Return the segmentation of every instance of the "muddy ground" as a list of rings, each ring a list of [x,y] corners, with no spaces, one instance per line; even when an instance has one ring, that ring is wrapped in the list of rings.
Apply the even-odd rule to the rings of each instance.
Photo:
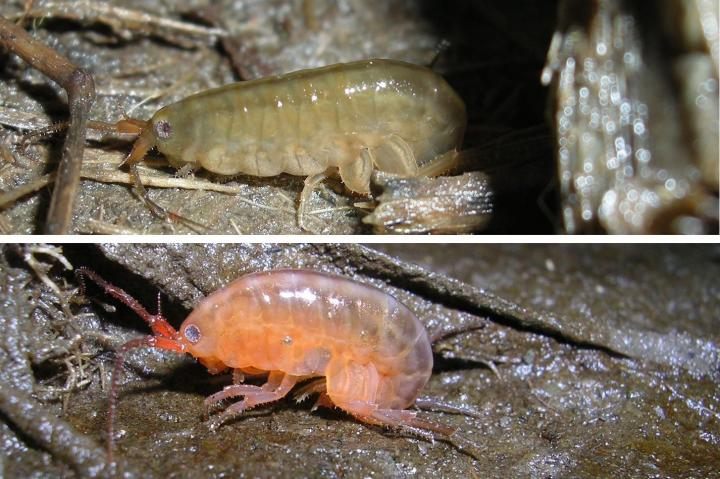
[[[435,344],[435,373],[422,394],[477,411],[477,417],[424,411],[423,416],[454,427],[481,451],[476,459],[444,441],[432,443],[359,423],[338,410],[311,410],[311,402],[296,404],[288,399],[250,413],[212,432],[203,418],[203,398],[221,388],[230,377],[212,377],[189,357],[143,349],[131,354],[123,377],[116,428],[118,466],[126,477],[530,477],[720,477],[720,361],[718,333],[720,249],[712,245],[554,245],[504,246],[482,245],[269,245],[65,245],[62,250],[39,246],[4,246],[0,260],[1,316],[4,326],[0,346],[0,469],[5,477],[102,477],[110,474],[104,467],[108,386],[113,350],[127,340],[147,333],[146,325],[95,287],[80,296],[75,276],[60,262],[64,257],[73,267],[88,266],[134,295],[152,311],[160,290],[165,314],[176,328],[201,297],[245,273],[282,267],[302,267],[339,274],[382,288],[411,307],[431,333],[472,324],[480,329]]]

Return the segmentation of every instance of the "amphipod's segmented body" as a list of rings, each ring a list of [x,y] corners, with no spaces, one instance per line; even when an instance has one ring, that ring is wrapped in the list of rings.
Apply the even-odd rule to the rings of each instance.
[[[159,110],[149,122],[137,122],[139,137],[127,162],[139,162],[153,145],[176,167],[191,165],[222,175],[246,174],[264,177],[286,173],[308,177],[301,198],[301,207],[314,188],[326,175],[329,168],[337,168],[341,179],[350,190],[359,193],[370,193],[370,173],[375,169],[408,177],[437,175],[453,167],[464,135],[466,116],[464,103],[443,78],[428,68],[397,61],[376,59],[336,65],[234,84],[196,94]]]
[[[409,309],[393,297],[376,288],[341,277],[307,270],[279,270],[251,274],[240,278],[202,300],[177,331],[160,314],[152,315],[122,290],[109,284],[87,269],[81,268],[77,273],[91,278],[111,294],[135,310],[152,328],[154,336],[132,340],[119,349],[112,391],[116,395],[116,378],[126,352],[136,347],[150,347],[189,353],[215,374],[231,369],[235,383],[206,399],[206,405],[210,406],[232,397],[244,397],[224,410],[219,423],[250,408],[282,398],[300,381],[311,379],[297,391],[301,395],[319,393],[318,405],[341,408],[361,420],[369,423],[403,428],[432,437],[434,431],[448,438],[454,429],[418,418],[415,412],[405,409],[413,404],[431,375],[433,363],[431,344],[424,327]],[[267,382],[261,386],[243,384],[245,374],[267,374]],[[112,399],[109,418],[111,439],[115,404]]]
[[[278,399],[286,394],[299,379],[326,377],[325,399],[356,416],[372,422],[387,423],[399,419],[398,413],[412,404],[431,375],[433,360],[430,342],[424,327],[407,307],[379,289],[336,276],[301,270],[282,270],[248,275],[209,296],[201,302],[179,329],[180,338],[189,353],[214,372],[229,369],[269,372],[276,394],[264,391],[260,402]],[[213,400],[243,394],[245,400],[230,407],[228,411],[250,408],[256,400],[246,395],[247,386],[232,386],[215,396]]]

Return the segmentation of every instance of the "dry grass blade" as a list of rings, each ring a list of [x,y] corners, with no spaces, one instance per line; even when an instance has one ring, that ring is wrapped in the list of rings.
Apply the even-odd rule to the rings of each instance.
[[[209,27],[162,17],[141,11],[116,6],[105,2],[83,1],[50,1],[23,13],[22,18],[60,18],[85,22],[94,21],[108,25],[119,35],[123,38],[123,32],[139,32],[158,35],[174,42],[175,38],[169,34],[178,33],[193,36],[207,37],[226,36],[227,32],[223,29]]]

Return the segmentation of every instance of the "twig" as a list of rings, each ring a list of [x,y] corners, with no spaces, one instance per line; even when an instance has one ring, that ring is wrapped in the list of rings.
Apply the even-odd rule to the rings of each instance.
[[[56,183],[46,221],[45,232],[49,234],[65,234],[69,232],[76,193],[79,185],[84,147],[86,125],[90,109],[95,98],[94,83],[91,75],[71,62],[51,48],[30,36],[26,31],[0,16],[0,45],[17,55],[30,65],[58,83],[67,92],[70,117],[70,124],[63,148],[62,157],[57,174]]]
[[[11,205],[20,198],[26,195],[34,192],[46,186],[55,180],[55,173],[51,173],[34,179],[28,183],[15,188],[8,192],[0,193],[0,210]]]
[[[34,443],[69,465],[82,477],[102,477],[107,473],[103,451],[96,443],[87,437],[75,431],[70,424],[50,412],[29,395],[17,388],[4,384],[0,384],[0,412],[19,430]]]
[[[175,40],[169,37],[162,32],[175,32],[187,35],[210,37],[223,36],[227,35],[226,30],[219,28],[210,28],[186,22],[170,19],[140,11],[119,7],[106,2],[92,1],[58,1],[54,2],[46,2],[40,7],[27,11],[23,15],[30,18],[40,18],[53,17],[86,22],[90,20],[108,25],[122,37],[122,30],[144,32],[161,35],[167,40]]]
[[[85,220],[85,232],[93,234],[114,235],[123,235],[127,236],[132,235],[140,235],[144,233],[141,231],[108,223],[103,221],[90,218],[90,219]]]
[[[142,181],[145,186],[157,188],[176,188],[190,190],[212,191],[236,196],[237,201],[253,207],[273,211],[280,211],[294,213],[295,209],[269,206],[261,204],[240,196],[247,191],[247,187],[221,184],[198,178],[179,178],[171,176],[164,176],[152,170],[140,167],[143,171]],[[105,167],[99,167],[91,161],[83,167],[80,173],[81,178],[106,183],[135,184],[130,174],[116,169],[107,169],[111,162],[106,163]],[[55,174],[51,173],[34,179],[26,184],[4,193],[0,193],[0,210],[10,206],[21,197],[39,190],[55,180]],[[109,229],[99,223],[87,223],[92,229],[97,227],[106,234],[130,234],[131,230],[120,228],[115,232]],[[136,230],[131,234],[140,234]]]

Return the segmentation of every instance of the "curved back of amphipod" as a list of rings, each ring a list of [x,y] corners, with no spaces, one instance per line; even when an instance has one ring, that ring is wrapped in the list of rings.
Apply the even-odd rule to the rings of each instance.
[[[411,405],[431,375],[433,360],[430,342],[424,327],[409,309],[393,297],[374,287],[338,276],[305,270],[277,270],[246,275],[203,299],[179,329],[180,335],[185,336],[189,328],[198,339],[194,343],[186,345],[188,352],[213,371],[229,368],[236,369],[252,368],[263,371],[278,371],[300,378],[326,376],[328,397],[338,406],[348,401],[368,400],[382,408],[402,409]]]
[[[177,167],[191,164],[222,175],[245,174],[259,176],[273,176],[284,172],[296,175],[312,175],[323,172],[329,167],[338,167],[342,178],[353,192],[368,193],[368,170],[374,169],[413,177],[435,160],[460,148],[465,128],[466,116],[464,103],[442,77],[428,68],[392,60],[368,60],[307,70],[251,81],[237,83],[199,93],[165,107],[155,114],[141,134],[142,144],[131,156],[130,162],[141,159],[146,149],[155,146]]]

